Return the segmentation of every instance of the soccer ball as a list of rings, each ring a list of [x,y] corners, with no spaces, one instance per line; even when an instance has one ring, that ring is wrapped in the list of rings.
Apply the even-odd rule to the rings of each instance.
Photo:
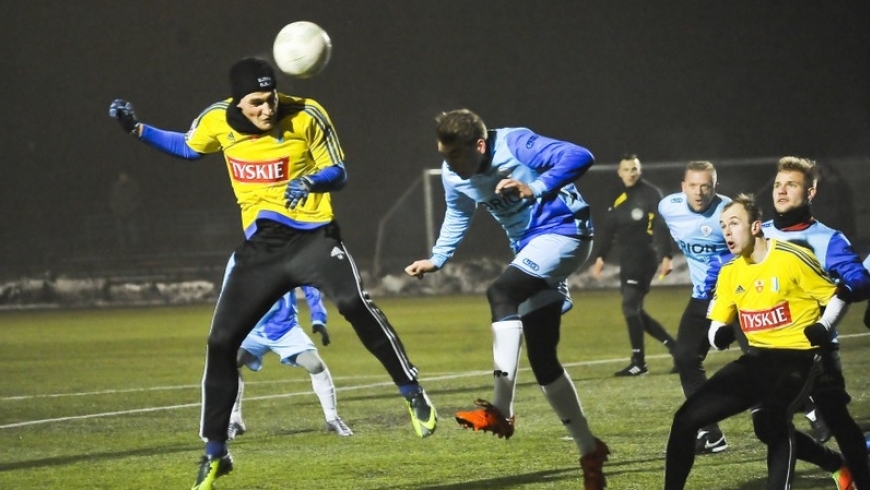
[[[273,56],[279,69],[286,74],[298,78],[309,78],[321,72],[328,63],[331,55],[332,46],[328,34],[317,24],[307,21],[297,21],[284,26],[276,37],[273,44]]]

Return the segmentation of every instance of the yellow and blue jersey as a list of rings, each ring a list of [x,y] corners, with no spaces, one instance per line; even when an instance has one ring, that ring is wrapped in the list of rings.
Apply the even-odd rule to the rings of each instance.
[[[222,151],[232,187],[241,210],[242,224],[247,237],[253,236],[257,219],[269,219],[297,229],[313,229],[331,222],[334,216],[329,193],[312,193],[304,203],[291,210],[286,207],[285,191],[289,180],[315,173],[329,166],[343,164],[344,154],[335,131],[328,115],[321,105],[311,99],[279,94],[278,120],[274,129],[264,134],[247,134],[236,131],[228,124],[226,111],[231,99],[212,104],[195,119],[185,137],[187,145],[196,152],[204,154]]]
[[[761,263],[751,263],[739,256],[722,267],[719,274],[714,297],[708,316],[711,320],[729,324],[737,318],[750,345],[755,347],[805,350],[813,348],[803,333],[803,329],[815,323],[821,318],[822,309],[835,294],[836,286],[826,274],[811,251],[789,242],[773,239],[768,242],[769,252]]]

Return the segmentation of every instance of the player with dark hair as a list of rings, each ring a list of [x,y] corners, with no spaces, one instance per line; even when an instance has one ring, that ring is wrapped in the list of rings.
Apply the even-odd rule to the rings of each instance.
[[[709,343],[719,349],[727,348],[735,339],[735,331],[731,325],[737,318],[751,348],[739,358],[720,369],[695,391],[675,413],[667,447],[664,490],[683,490],[695,458],[694,441],[699,429],[758,405],[767,411],[767,438],[768,490],[786,490],[791,488],[795,466],[794,433],[791,417],[806,395],[821,368],[817,360],[821,350],[815,338],[815,331],[829,329],[844,313],[844,303],[836,297],[837,288],[808,250],[786,241],[764,239],[761,230],[761,212],[751,196],[741,194],[722,209],[720,221],[729,250],[737,256],[720,269],[710,312]],[[848,468],[842,467],[841,472],[848,486]]]
[[[396,331],[364,290],[359,270],[344,244],[333,213],[330,194],[346,185],[344,154],[329,116],[320,104],[311,99],[278,93],[273,68],[263,59],[246,58],[234,64],[229,71],[231,97],[208,106],[195,120],[187,133],[166,131],[139,122],[131,104],[119,98],[111,103],[109,112],[127,133],[168,154],[194,161],[205,154],[221,152],[239,205],[246,239],[235,252],[235,262],[218,299],[209,335],[203,385],[203,399],[200,435],[207,443],[193,490],[211,490],[214,480],[233,469],[226,443],[230,414],[238,389],[237,351],[249,331],[286,292],[304,284],[320,288],[352,326],[365,347],[381,362],[405,399],[416,434],[424,438],[435,432],[437,415],[417,379],[417,369],[408,358]]]
[[[429,259],[415,261],[405,269],[409,275],[422,278],[425,274],[437,271],[451,258],[468,229],[476,208],[485,208],[507,233],[515,258],[487,290],[492,322],[494,371],[494,397],[492,403],[477,400],[478,409],[457,412],[456,418],[461,426],[493,433],[507,439],[514,434],[513,402],[522,338],[526,338],[528,359],[535,378],[545,397],[578,447],[585,490],[600,490],[607,487],[602,468],[610,449],[590,431],[575,386],[557,357],[561,317],[571,306],[566,280],[588,257],[593,243],[589,207],[573,183],[593,165],[593,156],[586,148],[539,135],[526,128],[502,128],[489,131],[478,115],[464,108],[440,114],[436,120],[437,149],[443,157],[442,178],[447,208],[439,236]]]
[[[616,243],[619,258],[622,307],[622,312],[627,325],[632,354],[628,366],[616,372],[615,376],[639,376],[647,373],[648,369],[645,361],[644,332],[648,333],[672,352],[676,342],[662,325],[649,315],[644,308],[644,298],[648,294],[661,257],[660,278],[671,271],[671,250],[667,227],[658,212],[658,205],[663,196],[660,190],[642,178],[642,168],[638,155],[628,154],[620,161],[617,172],[624,186],[596,227],[596,242],[598,248],[591,275],[599,281],[612,243]]]
[[[681,192],[668,195],[660,201],[659,212],[668,226],[671,234],[686,258],[693,288],[691,297],[682,315],[677,332],[677,345],[673,353],[684,394],[688,399],[707,379],[703,364],[710,348],[706,335],[708,325],[707,312],[713,294],[716,278],[722,259],[728,252],[724,237],[719,226],[719,214],[730,198],[716,193],[717,173],[712,163],[705,161],[692,161],[686,165]],[[725,437],[716,423],[699,430],[696,441],[696,454],[713,454],[726,450],[728,446]]]
[[[804,158],[789,156],[779,159],[773,187],[774,218],[764,223],[762,229],[765,237],[792,242],[810,249],[826,272],[838,285],[838,297],[847,303],[865,300],[870,294],[870,275],[844,235],[813,218],[812,202],[817,192],[818,171],[815,162]],[[858,488],[870,488],[870,468],[867,449],[862,432],[847,409],[851,398],[846,389],[839,356],[836,326],[831,324],[827,331],[818,329],[816,343],[828,347],[822,351],[824,372],[812,389],[812,398],[816,410],[835,439],[850,469]],[[797,458],[811,462],[830,472],[836,472],[841,465],[840,459],[799,431],[795,438]],[[762,407],[753,411],[753,420],[756,433],[761,440],[767,442],[768,434],[767,411]],[[825,438],[817,436],[823,442]]]

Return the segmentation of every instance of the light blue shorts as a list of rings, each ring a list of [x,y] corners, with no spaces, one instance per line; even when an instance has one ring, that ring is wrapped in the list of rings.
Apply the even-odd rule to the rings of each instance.
[[[316,346],[300,325],[292,328],[285,334],[277,340],[272,340],[255,334],[247,336],[240,346],[256,358],[246,363],[246,367],[256,372],[261,369],[263,356],[270,351],[275,352],[281,360],[282,365],[298,366],[294,361],[297,355],[305,351],[316,350]]]
[[[510,265],[518,268],[528,274],[545,280],[552,288],[540,292],[522,303],[518,309],[521,316],[555,302],[562,302],[562,310],[563,314],[570,310],[573,305],[567,285],[567,278],[581,267],[589,257],[592,249],[592,240],[585,240],[559,235],[549,234],[535,237],[521,250],[517,253]]]

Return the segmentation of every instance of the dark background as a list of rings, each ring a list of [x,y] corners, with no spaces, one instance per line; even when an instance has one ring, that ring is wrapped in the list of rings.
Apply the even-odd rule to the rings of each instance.
[[[107,194],[120,169],[127,169],[139,183],[146,200],[151,230],[141,252],[177,241],[175,251],[211,248],[225,257],[241,235],[238,214],[221,156],[213,155],[193,163],[167,157],[124,135],[106,111],[115,96],[132,100],[142,121],[182,132],[205,106],[228,95],[227,68],[240,57],[270,54],[273,37],[283,25],[296,20],[312,20],[328,30],[335,47],[330,65],[315,80],[279,80],[281,90],[318,99],[330,113],[347,155],[349,185],[334,198],[347,241],[358,256],[371,256],[377,221],[425,168],[439,166],[433,131],[433,116],[444,110],[465,106],[481,114],[490,127],[527,126],[544,135],[573,141],[591,149],[600,163],[616,163],[624,151],[640,152],[645,162],[731,159],[796,154],[821,159],[870,155],[870,1],[811,1],[499,1],[215,1],[13,2],[0,15],[0,63],[4,101],[0,119],[3,176],[0,191],[3,267],[58,267],[74,255],[102,256],[113,231],[98,219],[107,212]],[[198,242],[165,232],[184,220],[212,222],[220,230]]]

